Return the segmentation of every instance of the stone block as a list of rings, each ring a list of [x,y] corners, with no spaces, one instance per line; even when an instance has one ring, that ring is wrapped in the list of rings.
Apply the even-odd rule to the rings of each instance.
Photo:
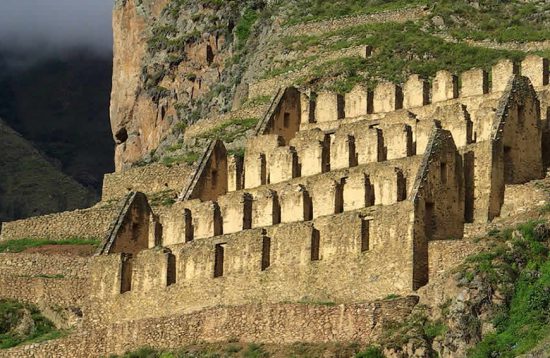
[[[242,192],[234,192],[223,196],[218,199],[218,205],[219,205],[223,223],[223,233],[227,234],[239,232],[243,230],[251,228],[252,212],[252,197],[250,194]]]
[[[502,59],[497,64],[492,67],[492,92],[501,92],[505,90],[507,85],[509,81],[514,75],[519,73],[519,66],[511,60],[507,59]]]
[[[409,77],[403,88],[403,108],[411,108],[423,106],[429,104],[429,83],[423,79],[418,75],[415,74]]]
[[[243,189],[244,185],[243,181],[244,169],[244,162],[242,157],[232,155],[228,157],[227,163],[228,169],[227,168],[228,178],[228,192],[237,191]]]
[[[411,156],[413,152],[412,147],[413,139],[411,126],[404,124],[394,124],[390,125],[381,126],[382,129],[387,160],[397,159]]]
[[[324,132],[319,129],[309,130],[310,131],[299,132],[295,138],[289,144],[296,149],[300,166],[300,172],[301,176],[309,176],[319,174],[328,171],[330,167],[330,139]]]
[[[432,120],[425,120],[419,122],[416,127],[416,155],[422,155],[425,153],[430,137],[435,126],[435,122]]]
[[[216,202],[209,201],[205,202],[195,202],[193,206],[191,207],[194,232],[194,238],[197,239],[213,237],[222,234],[222,222],[219,205]]]
[[[478,96],[488,93],[489,89],[488,77],[488,73],[482,69],[472,69],[467,71],[466,71],[461,74],[461,86],[460,97]]]
[[[312,205],[309,193],[304,186],[289,185],[282,190],[278,191],[279,202],[281,209],[281,222],[284,223],[307,221],[312,219]]]
[[[365,131],[355,131],[355,145],[358,156],[358,164],[360,165],[375,162],[379,162],[384,160],[384,143],[381,129],[376,128],[365,128]]]
[[[344,118],[345,114],[344,109],[344,99],[342,95],[336,93],[330,92],[322,92],[317,95],[315,109],[315,114],[316,122],[320,123],[333,121]]]
[[[277,192],[273,190],[265,189],[254,192],[253,196],[252,211],[252,227],[254,228],[271,226],[281,222],[281,209]]]
[[[326,179],[324,178],[312,183],[307,187],[311,194],[313,210],[313,218],[317,218],[322,216],[331,215],[343,212],[343,186],[341,183],[331,179]]]
[[[374,205],[374,191],[369,178],[366,174],[361,172],[352,174],[345,179],[343,190],[344,211],[351,211]]]
[[[292,147],[279,147],[273,151],[268,159],[269,167],[268,166],[269,180],[271,184],[283,182],[299,176],[299,165],[297,151]]]
[[[375,200],[375,205],[391,205],[406,199],[406,186],[405,179],[402,172],[398,169],[393,167],[385,167],[376,173],[372,179],[373,180]]]
[[[345,118],[351,118],[356,117],[372,113],[372,106],[373,96],[372,92],[369,92],[365,86],[357,85],[352,91],[346,94],[345,99]]]
[[[306,93],[302,92],[300,96],[301,110],[301,124],[310,123],[315,123],[315,112],[316,102],[312,97],[312,93]]]
[[[458,77],[447,71],[438,71],[433,81],[432,88],[432,101],[433,103],[445,101],[459,97],[458,96]]]
[[[389,82],[380,82],[376,87],[374,91],[373,108],[374,113],[381,113],[390,112],[394,111],[403,107],[403,95],[401,87]]]
[[[244,162],[245,188],[252,188],[267,184],[268,172],[268,165],[267,160],[271,152],[284,145],[284,139],[280,136],[272,134],[273,135],[265,135],[249,138],[247,141],[247,145]]]
[[[549,84],[549,60],[536,55],[529,55],[521,62],[521,74],[524,76],[529,78],[534,87],[544,86]]]
[[[355,139],[353,135],[348,134],[344,127],[338,130],[337,130],[335,134],[331,136],[330,157],[330,164],[331,170],[342,169],[352,167],[357,165],[357,156],[355,146]]]

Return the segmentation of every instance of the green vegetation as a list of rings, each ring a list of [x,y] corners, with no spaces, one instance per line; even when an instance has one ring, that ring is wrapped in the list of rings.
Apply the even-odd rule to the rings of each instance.
[[[272,97],[270,96],[259,96],[257,97],[251,98],[246,101],[243,105],[246,107],[254,107],[256,106],[268,104],[272,101]]]
[[[400,9],[417,5],[426,4],[426,0],[368,0],[337,0],[328,2],[324,0],[302,0],[293,5],[291,15],[287,20],[287,25],[294,25],[306,22],[311,22],[346,16],[369,14],[390,10]]]
[[[498,42],[510,42],[541,41],[550,39],[550,31],[547,24],[550,19],[550,4],[528,3],[517,0],[491,0],[473,3],[465,0],[457,1],[383,1],[336,0],[330,3],[320,0],[304,0],[296,3],[289,13],[289,24],[376,12],[382,9],[395,9],[426,4],[430,9],[430,15],[416,22],[398,23],[369,23],[347,27],[317,35],[305,35],[289,36],[280,40],[284,52],[303,51],[308,48],[308,55],[298,60],[283,62],[265,72],[264,77],[268,78],[302,69],[320,58],[325,54],[360,45],[371,45],[375,50],[373,55],[366,59],[358,56],[328,61],[312,67],[307,75],[298,79],[299,83],[343,93],[347,92],[356,84],[361,82],[372,88],[381,80],[403,83],[409,75],[415,73],[428,78],[434,76],[438,70],[445,69],[457,73],[476,67],[488,69],[500,59],[508,58],[519,62],[525,54],[519,51],[492,49],[468,44],[463,40],[492,40]],[[444,37],[455,39],[459,41],[450,41]],[[548,51],[541,55],[550,55]]]
[[[228,153],[228,155],[232,155],[236,157],[243,158],[244,158],[245,154],[245,148],[237,148],[235,149],[231,149],[227,151]]]
[[[240,50],[244,47],[250,36],[252,30],[252,26],[258,21],[259,15],[257,11],[250,8],[246,8],[237,25],[235,29],[235,35],[237,39],[237,49]]]
[[[3,241],[0,242],[0,253],[17,253],[25,251],[26,249],[40,247],[48,245],[90,245],[98,247],[101,243],[101,239],[91,238],[87,238],[73,237],[68,239],[59,240],[43,239],[27,238],[15,240]]]
[[[65,333],[56,329],[52,322],[45,318],[40,312],[36,306],[9,300],[0,300],[0,349],[5,349],[24,344],[35,343],[62,337]]]
[[[293,36],[284,38],[282,42],[288,52],[305,48],[315,48],[319,51],[334,51],[361,45],[372,45],[376,50],[373,55],[366,59],[358,56],[329,61],[313,67],[308,75],[298,81],[311,84],[340,92],[348,92],[356,84],[362,82],[372,88],[379,80],[386,80],[398,83],[404,82],[408,75],[415,73],[425,77],[433,77],[438,70],[445,69],[458,73],[474,67],[480,67],[488,69],[500,59],[509,58],[517,61],[522,59],[524,54],[517,51],[498,50],[472,46],[462,43],[452,43],[424,32],[420,24],[409,22],[404,24],[394,23],[366,24],[346,28],[323,34],[322,36]],[[284,67],[269,71],[269,74],[279,74],[292,69]]]
[[[243,136],[249,130],[255,127],[260,119],[256,118],[234,118],[216,127],[201,135],[200,138],[211,139],[211,140],[218,139],[223,141],[226,143],[231,143],[236,139]]]
[[[402,296],[395,294],[391,294],[387,295],[384,299],[385,300],[394,300],[399,298]]]
[[[550,39],[550,30],[547,25],[550,18],[550,4],[539,2],[539,3],[514,0],[485,0],[477,6],[473,6],[470,2],[463,0],[459,1],[447,0],[440,1],[432,0],[429,2],[434,15],[439,15],[445,22],[448,33],[459,40],[467,39],[480,40],[490,39],[499,42],[506,42],[517,41],[521,42],[532,41],[541,41]]]
[[[0,215],[0,221],[8,221],[36,215],[42,215],[57,211],[72,210],[90,205],[93,196],[91,192],[63,173],[39,153],[29,142],[25,141],[22,137],[0,122],[0,151],[1,155],[0,160]]]
[[[397,10],[420,5],[426,5],[430,8],[431,18],[438,16],[443,20],[442,28],[438,28],[428,20],[426,24],[431,25],[430,30],[436,32],[444,32],[460,40],[468,39],[479,40],[491,39],[499,42],[524,41],[541,41],[550,39],[550,30],[547,25],[550,18],[550,4],[541,2],[537,3],[514,0],[490,0],[474,3],[464,0],[394,0],[337,0],[329,2],[322,0],[302,0],[291,6],[290,15],[287,20],[287,25],[292,25],[329,19],[375,13],[388,10]]]
[[[245,358],[266,358],[274,356],[279,357],[304,358],[315,358],[327,356],[327,352],[336,357],[353,357],[359,350],[359,345],[354,343],[349,344],[329,343],[316,344],[302,343],[295,343],[289,346],[248,343],[242,343],[232,339],[230,342],[220,343],[200,343],[176,350],[157,350],[149,348],[144,348],[118,356],[113,355],[111,358],[220,358],[224,357]],[[356,357],[365,358],[378,358],[383,356],[369,355],[359,355]],[[375,351],[369,347],[366,352]]]
[[[383,358],[385,357],[379,347],[372,346],[368,346],[367,349],[355,355],[355,358]]]
[[[173,190],[167,190],[153,194],[149,196],[149,201],[150,205],[155,206],[170,206],[174,204],[176,200],[177,196],[177,193]]]
[[[200,157],[200,153],[193,151],[188,151],[190,152],[185,152],[184,154],[172,156],[166,156],[161,159],[161,163],[167,166],[171,166],[184,163],[191,165],[195,163]]]
[[[493,323],[497,331],[486,336],[469,354],[473,358],[494,356],[503,357],[513,357],[527,352],[535,346],[539,341],[550,333],[550,263],[547,232],[537,228],[537,221],[519,225],[513,235],[513,230],[503,230],[497,237],[498,242],[489,252],[476,255],[470,258],[467,271],[474,271],[484,276],[495,287],[499,287],[506,296],[506,305],[493,318]]]

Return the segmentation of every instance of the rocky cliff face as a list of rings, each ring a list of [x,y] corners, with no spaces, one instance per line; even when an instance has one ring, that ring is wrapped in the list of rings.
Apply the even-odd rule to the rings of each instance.
[[[184,127],[212,113],[228,110],[231,106],[234,94],[243,90],[238,85],[249,60],[250,44],[245,48],[253,24],[257,22],[257,9],[264,6],[263,1],[223,2],[219,1],[119,0],[115,4],[113,25],[114,31],[114,69],[111,105],[111,123],[116,145],[115,159],[117,171],[123,169],[139,161],[147,160],[162,142],[178,136]]]

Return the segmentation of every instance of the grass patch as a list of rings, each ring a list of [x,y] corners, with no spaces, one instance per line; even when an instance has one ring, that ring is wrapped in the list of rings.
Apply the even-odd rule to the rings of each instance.
[[[550,38],[550,31],[548,27],[550,4],[537,4],[514,0],[509,1],[493,0],[487,0],[482,2],[478,8],[467,1],[456,1],[446,0],[440,1],[430,0],[433,14],[441,16],[444,20],[448,32],[454,37],[460,40],[467,39],[479,40],[491,39],[498,42],[511,42],[542,41]]]
[[[384,300],[393,300],[401,298],[401,296],[396,294],[390,294],[385,297],[384,296]]]
[[[0,349],[5,349],[17,346],[23,344],[36,343],[48,340],[59,338],[65,335],[65,332],[57,330],[51,321],[45,318],[40,312],[36,306],[9,300],[0,300]],[[20,325],[22,320],[24,319],[25,315],[29,315],[32,320],[23,330]]]
[[[172,206],[176,201],[177,193],[173,190],[166,190],[161,192],[155,193],[149,196],[149,201],[152,206]]]
[[[246,358],[260,358],[269,357],[269,355],[264,349],[262,345],[251,343],[243,353],[243,357]]]
[[[383,358],[385,357],[382,351],[379,347],[372,346],[368,346],[364,351],[360,352],[355,355],[355,358]]]
[[[200,153],[192,151],[190,151],[180,155],[166,156],[161,159],[160,163],[164,165],[169,167],[175,165],[185,163],[189,165],[191,165],[197,162],[197,161],[200,157]],[[178,149],[173,149],[176,150]]]
[[[366,59],[358,56],[345,58],[327,62],[313,67],[308,75],[298,80],[301,84],[322,85],[338,92],[348,92],[357,82],[362,82],[372,89],[380,79],[402,84],[410,74],[418,74],[426,78],[433,77],[437,71],[444,69],[457,73],[476,67],[487,69],[504,57],[517,61],[523,60],[524,53],[517,51],[498,50],[472,46],[462,43],[450,43],[434,35],[430,35],[422,30],[421,24],[408,22],[406,23],[392,23],[364,24],[326,33],[321,36],[291,36],[282,40],[287,51],[293,51],[306,47],[317,46],[319,51],[333,51],[361,45],[372,45],[376,50],[373,55]]]
[[[472,269],[485,275],[493,284],[509,283],[512,288],[507,294],[507,304],[492,318],[496,331],[488,335],[469,353],[470,357],[477,358],[494,356],[503,357],[513,357],[527,352],[531,349],[543,338],[550,333],[550,262],[547,238],[538,237],[536,229],[538,222],[529,222],[516,227],[518,235],[502,234],[508,243],[497,243],[490,252],[473,256],[469,261],[472,265]]]
[[[259,17],[258,12],[250,8],[247,8],[239,20],[235,29],[235,35],[237,39],[237,49],[240,50],[244,47],[251,33],[253,25],[255,24]]]
[[[286,25],[290,26],[306,22],[312,22],[348,16],[370,14],[384,11],[400,9],[428,3],[426,0],[398,0],[394,1],[380,0],[337,0],[329,2],[322,0],[305,0],[299,2],[292,10],[292,15],[286,20]]]
[[[330,19],[376,13],[383,11],[402,9],[422,5],[429,5],[432,16],[425,21],[429,31],[436,32],[441,30],[431,23],[431,18],[438,16],[444,20],[444,27],[443,31],[460,40],[471,39],[479,41],[489,39],[499,42],[511,42],[542,41],[550,39],[550,30],[547,25],[550,20],[550,4],[541,2],[537,3],[514,0],[488,0],[474,3],[464,0],[413,0],[409,1],[401,0],[392,1],[382,0],[337,0],[330,2],[322,0],[304,0],[291,7],[286,24],[293,25]]]
[[[17,253],[25,251],[26,249],[40,247],[48,245],[91,245],[97,247],[101,244],[101,240],[93,238],[82,238],[75,237],[62,240],[41,239],[27,238],[15,240],[3,241],[0,242],[0,253]]]
[[[229,342],[211,343],[198,343],[174,350],[156,350],[149,348],[144,348],[118,356],[114,355],[110,358],[220,358],[224,357],[249,358],[284,357],[297,358],[314,358],[326,356],[337,357],[353,357],[359,350],[359,345],[356,343],[345,344],[337,343],[322,343],[316,344],[300,342],[294,343],[290,345],[274,344],[262,344],[238,342],[238,340],[230,340]]]
[[[199,138],[203,138],[211,140],[219,139],[226,143],[231,143],[236,139],[245,135],[247,131],[255,127],[260,119],[257,118],[234,118],[206,132],[199,136]]]
[[[227,150],[228,156],[233,156],[241,158],[244,158],[245,154],[245,148],[238,148],[234,149]]]
[[[252,98],[248,99],[244,104],[245,107],[254,107],[256,106],[269,104],[272,100],[272,97],[267,95],[263,95],[265,96],[259,96]]]

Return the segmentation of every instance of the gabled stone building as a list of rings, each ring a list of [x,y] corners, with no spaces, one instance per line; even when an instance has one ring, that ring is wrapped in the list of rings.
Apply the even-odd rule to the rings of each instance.
[[[274,334],[288,344],[295,335],[321,341],[367,337],[374,332],[361,329],[378,320],[377,308],[388,316],[401,314],[416,304],[409,298],[387,304],[364,304],[394,294],[406,296],[428,283],[432,272],[439,270],[430,257],[463,237],[465,223],[487,222],[500,215],[507,186],[541,178],[550,160],[548,118],[550,103],[547,66],[542,58],[530,56],[520,66],[505,60],[494,66],[490,84],[488,74],[476,68],[458,77],[442,70],[431,82],[414,75],[402,86],[381,82],[373,92],[359,86],[345,96],[334,93],[317,93],[292,87],[279,91],[247,144],[244,158],[228,154],[223,142],[212,141],[194,168],[150,166],[106,176],[103,202],[94,208],[2,224],[1,240],[44,236],[63,238],[76,233],[83,237],[105,237],[95,257],[55,261],[40,256],[18,255],[16,261],[33,262],[27,269],[32,274],[43,270],[61,272],[68,278],[62,287],[16,276],[22,272],[11,255],[0,255],[0,296],[51,305],[81,307],[83,331],[66,339],[82,340],[82,349],[101,349],[102,354],[158,342],[228,339],[233,333],[238,339],[268,341]],[[339,325],[333,308],[325,307],[313,315],[288,303],[329,301],[342,305]],[[181,192],[177,201],[171,206],[151,206],[148,197],[166,188]],[[69,354],[73,346],[50,341],[40,352]],[[318,327],[322,315],[330,316],[331,333]],[[119,334],[118,343],[98,341],[101,334]],[[248,330],[241,318],[262,326],[264,330]],[[295,324],[310,319],[312,324],[299,330]],[[158,337],[159,327],[166,336]]]

